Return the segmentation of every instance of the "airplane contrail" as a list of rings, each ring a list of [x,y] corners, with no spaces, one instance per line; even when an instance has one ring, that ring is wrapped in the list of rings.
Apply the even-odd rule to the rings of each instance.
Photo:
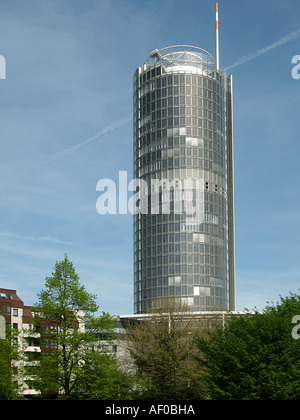
[[[100,137],[104,134],[113,130],[127,123],[132,119],[132,118],[131,114],[129,117],[129,115],[121,119],[114,122],[107,126],[101,131],[93,136],[78,144],[70,148],[57,152],[57,155],[64,155],[69,153],[83,146]]]
[[[264,54],[270,50],[274,49],[295,39],[299,37],[300,35],[300,29],[294,31],[280,39],[265,47],[255,52],[245,56],[233,64],[229,66],[224,69],[226,71],[246,62],[247,62],[260,56]]]
[[[21,172],[19,170],[12,179],[11,177],[10,180],[14,179],[20,176],[23,176],[30,171],[34,170],[36,171],[40,169],[45,167],[45,165],[50,164],[54,161],[67,154],[83,146],[100,137],[104,134],[112,131],[119,127],[124,125],[133,119],[131,115],[128,115],[112,123],[107,126],[101,131],[93,136],[78,144],[70,148],[59,151],[55,154],[42,160],[38,160]],[[4,180],[0,180],[0,187],[7,184],[7,179],[2,179]]]
[[[247,55],[243,57],[236,62],[229,66],[224,69],[226,71],[244,63],[254,59],[266,53],[270,50],[274,49],[291,41],[299,37],[300,35],[300,27],[298,30],[294,31],[278,40],[253,53]],[[133,117],[128,115],[119,120],[114,122],[107,126],[101,131],[93,136],[78,144],[70,148],[57,152],[57,155],[64,155],[69,153],[83,146],[100,137],[104,134],[113,130],[129,122]]]

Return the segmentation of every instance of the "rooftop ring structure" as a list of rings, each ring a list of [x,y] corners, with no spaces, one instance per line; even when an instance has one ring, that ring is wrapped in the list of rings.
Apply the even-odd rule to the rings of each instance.
[[[164,49],[156,49],[151,52],[145,63],[146,68],[159,65],[163,66],[166,72],[180,71],[180,66],[183,71],[188,70],[202,74],[207,74],[216,69],[216,62],[214,58],[210,53],[203,49],[198,47],[187,45],[176,45],[163,48]]]

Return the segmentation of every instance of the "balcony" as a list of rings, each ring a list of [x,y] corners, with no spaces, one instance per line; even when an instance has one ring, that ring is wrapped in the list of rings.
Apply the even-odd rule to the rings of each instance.
[[[24,348],[24,352],[39,352],[37,353],[41,352],[41,348],[38,346],[28,346]]]

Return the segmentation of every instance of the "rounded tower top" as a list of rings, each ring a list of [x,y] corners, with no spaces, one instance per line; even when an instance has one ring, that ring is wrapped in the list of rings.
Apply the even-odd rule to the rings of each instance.
[[[165,68],[166,72],[175,70],[188,70],[194,68],[203,72],[210,72],[216,69],[216,63],[214,57],[210,53],[203,49],[198,47],[186,45],[175,45],[177,46],[172,46],[154,50],[150,53],[146,62],[145,63],[146,67],[151,67],[161,65]]]

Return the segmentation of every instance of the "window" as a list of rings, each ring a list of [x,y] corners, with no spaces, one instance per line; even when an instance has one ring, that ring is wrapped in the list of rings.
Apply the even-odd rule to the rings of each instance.
[[[13,316],[18,316],[18,309],[17,308],[13,308]]]
[[[0,298],[10,300],[12,300],[12,295],[8,293],[2,293],[1,291],[0,296]]]
[[[5,316],[10,316],[11,312],[11,307],[9,306],[3,306],[2,311],[2,315]]]

